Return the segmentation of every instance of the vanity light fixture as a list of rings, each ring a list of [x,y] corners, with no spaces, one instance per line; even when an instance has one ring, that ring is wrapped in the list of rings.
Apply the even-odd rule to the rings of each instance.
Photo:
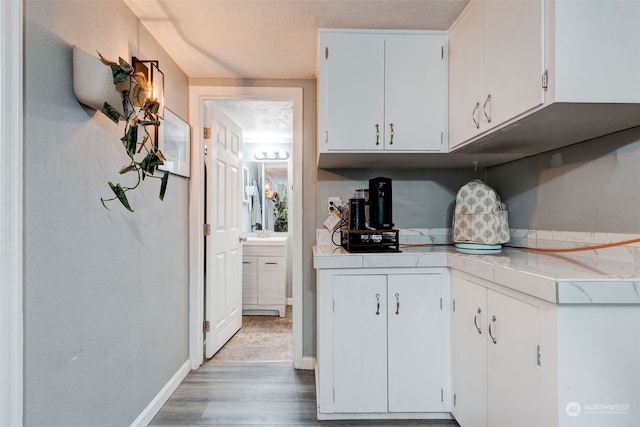
[[[282,150],[278,151],[265,151],[255,152],[254,156],[256,160],[285,160],[289,158],[289,152]]]

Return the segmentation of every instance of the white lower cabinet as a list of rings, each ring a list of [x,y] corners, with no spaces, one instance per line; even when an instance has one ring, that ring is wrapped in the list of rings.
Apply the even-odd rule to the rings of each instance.
[[[401,269],[395,274],[380,274],[372,269],[365,271],[357,270],[318,270],[318,349],[317,356],[318,419],[358,418],[449,418],[450,400],[449,276],[446,269],[424,269],[420,271]]]
[[[461,277],[454,273],[452,279],[453,318],[452,327],[453,373],[453,404],[452,413],[461,427],[531,427],[540,426],[540,361],[539,357],[540,333],[538,307]]]

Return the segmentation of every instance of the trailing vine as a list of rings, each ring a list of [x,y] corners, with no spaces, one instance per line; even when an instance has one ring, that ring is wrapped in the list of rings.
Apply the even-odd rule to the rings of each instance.
[[[130,162],[119,171],[120,175],[132,172],[138,175],[134,186],[125,186],[109,181],[108,184],[115,196],[110,198],[101,198],[102,205],[107,209],[107,202],[118,200],[128,210],[133,212],[128,200],[126,193],[137,188],[146,177],[161,179],[159,198],[163,201],[170,172],[166,171],[160,176],[153,175],[157,167],[164,164],[165,157],[158,148],[148,128],[157,134],[157,129],[161,124],[158,114],[159,104],[158,99],[150,99],[151,88],[144,73],[135,71],[131,65],[120,57],[118,62],[109,60],[98,52],[102,62],[111,68],[114,84],[121,97],[123,114],[106,101],[101,110],[104,114],[117,124],[123,118],[125,122],[124,136],[120,138]],[[143,153],[144,157],[141,161],[136,160],[136,155]]]

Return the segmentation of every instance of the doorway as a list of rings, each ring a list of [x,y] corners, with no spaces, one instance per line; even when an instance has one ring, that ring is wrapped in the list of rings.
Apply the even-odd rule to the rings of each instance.
[[[204,246],[202,235],[204,220],[203,206],[204,202],[204,177],[203,162],[203,106],[205,102],[216,101],[248,100],[261,101],[279,101],[290,102],[293,107],[293,135],[291,149],[290,194],[287,195],[290,206],[287,226],[291,250],[291,288],[293,343],[293,365],[297,368],[302,366],[302,205],[302,88],[278,87],[232,87],[194,86],[190,89],[190,121],[193,127],[192,174],[190,197],[190,267],[191,275],[190,279],[189,348],[191,368],[195,369],[203,363],[202,347],[203,343],[202,330],[204,323],[204,274],[201,268],[204,263]]]

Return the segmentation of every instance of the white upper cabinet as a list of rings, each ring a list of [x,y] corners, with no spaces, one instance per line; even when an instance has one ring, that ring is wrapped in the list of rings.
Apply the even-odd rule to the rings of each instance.
[[[510,1],[490,0],[473,0],[450,29],[449,149],[464,154],[512,154],[517,158],[539,153],[635,126],[640,125],[640,50],[640,2],[620,0],[603,1],[533,0]]]
[[[450,31],[450,58],[449,115],[450,124],[449,129],[449,135],[450,147],[452,148],[482,132],[484,128],[485,121],[481,119],[481,103],[483,96],[483,1],[476,1],[471,3],[459,20],[454,30]]]
[[[541,80],[543,72],[542,57],[542,0],[511,1],[478,0],[472,2],[450,33],[450,68],[451,76],[450,99],[450,147],[454,148],[474,136],[491,129],[543,103],[543,91]]]
[[[326,114],[321,116],[322,130],[321,139],[326,150],[382,150],[384,146],[383,138],[384,96],[384,38],[367,34],[331,34],[322,37],[321,52],[324,56],[320,59],[322,66],[320,72],[320,110]]]
[[[319,59],[319,149],[321,153],[334,151],[349,152],[408,151],[427,152],[447,151],[447,119],[448,38],[445,32],[405,32],[320,30]]]
[[[640,2],[625,0],[593,1],[569,1],[563,0],[548,4],[546,13],[547,27],[546,59],[549,72],[549,89],[547,93],[547,102],[622,103],[640,103],[640,11]]]

